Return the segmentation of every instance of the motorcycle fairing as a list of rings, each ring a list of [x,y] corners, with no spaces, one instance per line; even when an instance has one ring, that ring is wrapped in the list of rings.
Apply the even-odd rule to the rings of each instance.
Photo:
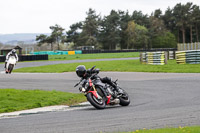
[[[98,97],[97,92],[95,91],[90,91],[87,93],[92,93],[97,99]]]
[[[107,98],[108,99],[106,104],[109,104],[110,103],[111,95],[107,96]]]

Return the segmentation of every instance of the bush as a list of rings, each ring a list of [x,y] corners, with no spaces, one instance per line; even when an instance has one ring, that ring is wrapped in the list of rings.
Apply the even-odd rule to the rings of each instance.
[[[166,32],[165,34],[161,35],[159,35],[153,38],[152,41],[152,47],[155,48],[176,48],[177,43],[175,37],[175,35],[170,32]]]

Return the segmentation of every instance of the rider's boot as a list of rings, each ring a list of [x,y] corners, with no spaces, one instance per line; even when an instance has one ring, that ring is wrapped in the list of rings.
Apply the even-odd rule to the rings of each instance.
[[[105,77],[101,79],[103,83],[107,83],[114,88],[114,92],[117,92],[116,96],[117,95],[121,93],[123,93],[121,89],[119,89],[119,87],[113,82],[112,82],[111,78],[107,77]]]
[[[120,89],[119,88],[119,87],[112,82],[111,83],[110,85],[114,88],[114,92],[115,90],[118,94],[122,94],[124,92]]]

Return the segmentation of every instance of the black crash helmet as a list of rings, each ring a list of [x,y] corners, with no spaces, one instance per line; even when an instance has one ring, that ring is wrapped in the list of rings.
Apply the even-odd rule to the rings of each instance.
[[[85,75],[86,71],[86,69],[84,65],[80,65],[76,67],[76,72],[77,76],[82,77]]]

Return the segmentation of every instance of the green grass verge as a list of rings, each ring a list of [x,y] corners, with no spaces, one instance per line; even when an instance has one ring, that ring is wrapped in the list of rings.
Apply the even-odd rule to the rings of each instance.
[[[125,133],[199,133],[200,131],[200,126],[183,127],[180,126],[179,128],[170,128],[156,129],[150,129],[136,130],[132,132],[122,132]]]
[[[91,54],[84,54],[68,55],[49,55],[49,59],[50,61],[61,60],[76,60],[91,59],[97,59],[112,58],[120,58],[135,57],[139,57],[139,52],[126,52],[124,53],[107,53]]]
[[[86,66],[86,68],[90,68],[95,65],[98,69],[99,67],[101,71],[112,71],[131,72],[154,72],[173,73],[200,73],[200,64],[176,64],[176,61],[174,60],[169,60],[167,65],[150,65],[140,64],[139,60],[121,60],[119,61],[110,61],[90,62],[81,63],[63,64],[51,65],[36,67],[30,67],[18,69],[14,70],[14,72],[20,72],[43,73],[55,73],[70,72],[74,72],[76,67],[81,64]]]
[[[0,113],[6,112],[10,112],[15,111],[29,109],[40,107],[48,106],[53,105],[71,105],[82,102],[86,101],[85,96],[81,94],[77,94],[65,92],[53,91],[32,90],[25,90],[7,89],[0,89]]]

